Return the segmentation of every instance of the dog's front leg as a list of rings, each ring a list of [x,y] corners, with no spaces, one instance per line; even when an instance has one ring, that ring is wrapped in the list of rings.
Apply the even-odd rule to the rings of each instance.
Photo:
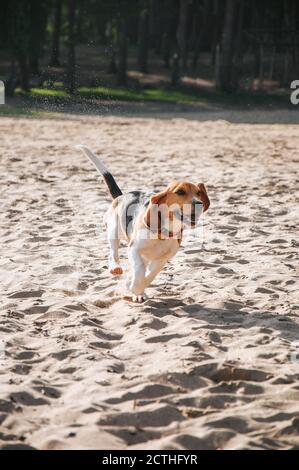
[[[129,258],[132,270],[132,277],[130,285],[130,289],[133,295],[133,301],[142,303],[146,298],[144,291],[146,283],[145,282],[145,267],[144,262],[141,256],[137,247],[133,245],[129,247]]]

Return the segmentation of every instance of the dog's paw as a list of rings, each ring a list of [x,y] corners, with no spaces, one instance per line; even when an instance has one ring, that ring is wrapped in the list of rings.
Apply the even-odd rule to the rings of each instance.
[[[132,301],[136,303],[142,303],[148,299],[147,295],[144,292],[143,294],[137,295],[133,295],[132,297]]]
[[[123,269],[119,266],[115,266],[110,268],[110,273],[114,276],[119,276],[123,274]]]

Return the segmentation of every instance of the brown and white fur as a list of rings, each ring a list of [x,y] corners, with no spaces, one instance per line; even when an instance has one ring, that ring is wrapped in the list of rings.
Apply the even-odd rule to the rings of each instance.
[[[174,181],[164,190],[156,194],[136,191],[123,194],[112,176],[100,159],[85,146],[80,145],[75,147],[82,150],[87,157],[92,161],[98,171],[102,174],[113,200],[105,216],[105,221],[110,249],[109,260],[109,270],[112,275],[118,276],[123,273],[120,263],[118,254],[120,239],[128,242],[128,255],[132,270],[132,274],[128,286],[132,294],[133,301],[142,303],[146,298],[145,290],[165,265],[178,251],[187,219],[189,228],[194,228],[202,211],[206,211],[209,207],[210,203],[205,187],[202,183],[196,184],[185,181]],[[189,209],[185,214],[185,208]]]

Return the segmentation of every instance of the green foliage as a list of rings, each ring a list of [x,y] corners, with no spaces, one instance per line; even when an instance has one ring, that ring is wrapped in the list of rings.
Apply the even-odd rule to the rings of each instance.
[[[56,119],[61,116],[58,112],[41,111],[30,108],[26,107],[28,108],[13,106],[5,105],[1,105],[0,108],[0,116],[15,117],[29,117],[37,119],[41,118],[48,119]]]
[[[143,102],[147,101],[171,103],[191,103],[199,100],[198,96],[175,90],[167,90],[162,88],[156,89],[132,90],[125,88],[97,87],[80,87],[78,90],[78,95],[87,98],[92,98],[116,100],[128,101]]]
[[[97,99],[102,100],[116,100],[132,102],[143,102],[178,103],[190,103],[202,101],[197,95],[177,90],[169,90],[161,88],[157,89],[147,89],[140,91],[133,90],[125,88],[99,87],[79,87],[77,91],[76,99],[81,98],[87,100],[93,100]],[[36,88],[32,88],[29,93],[25,94],[19,89],[16,90],[17,94],[33,98],[38,98],[46,100],[69,100],[70,96],[65,90],[61,89]]]

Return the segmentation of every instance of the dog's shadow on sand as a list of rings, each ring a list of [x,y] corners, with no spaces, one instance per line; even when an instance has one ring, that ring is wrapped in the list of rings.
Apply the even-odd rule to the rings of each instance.
[[[247,329],[253,327],[267,328],[271,334],[278,330],[281,337],[293,342],[299,336],[299,325],[293,321],[290,315],[282,314],[261,310],[252,309],[247,305],[240,303],[238,309],[229,307],[229,302],[227,308],[222,309],[216,308],[205,307],[203,303],[188,303],[182,300],[171,297],[164,297],[160,299],[149,299],[143,306],[144,311],[151,314],[156,317],[161,318],[167,316],[182,317],[184,314],[200,322],[200,327],[212,330],[216,329],[229,330],[244,328]]]

